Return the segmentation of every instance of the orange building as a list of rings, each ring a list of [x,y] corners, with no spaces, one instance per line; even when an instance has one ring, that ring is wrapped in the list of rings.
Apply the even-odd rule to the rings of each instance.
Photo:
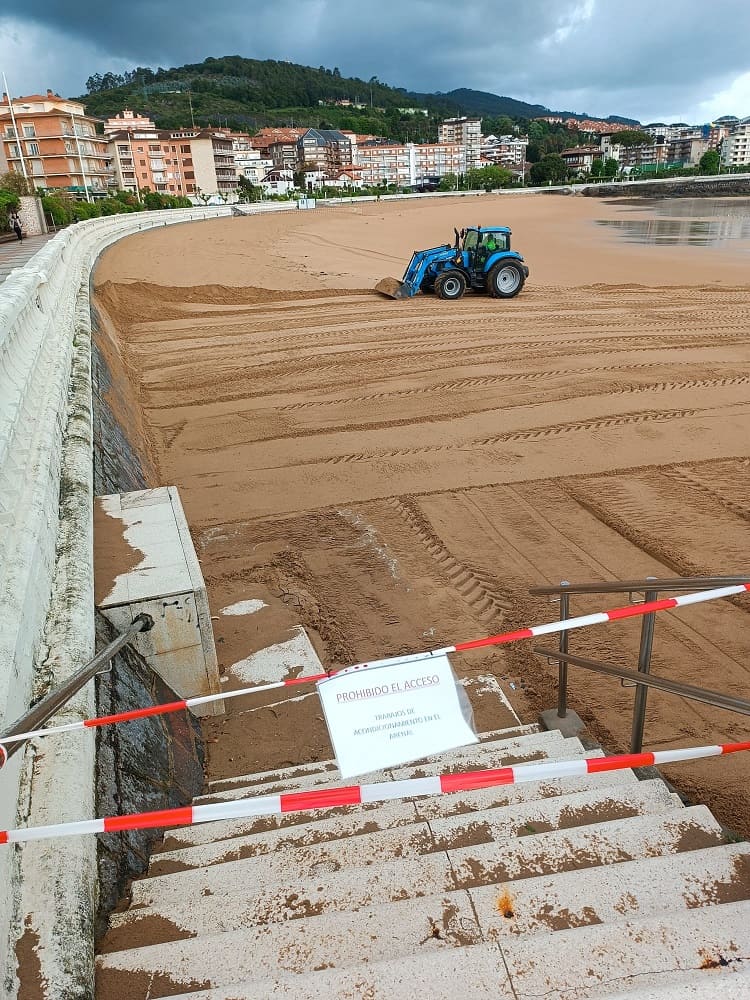
[[[0,106],[0,136],[2,140],[4,157],[10,171],[25,175],[34,188],[61,188],[77,193],[86,193],[103,196],[112,182],[112,175],[106,137],[96,135],[95,119],[87,116],[83,104],[64,99],[48,90],[46,96],[33,95],[11,99],[4,93]]]
[[[223,131],[196,128],[170,131],[149,129],[142,131],[121,131],[109,136],[109,149],[113,160],[115,183],[118,188],[136,193],[144,189],[175,195],[193,196],[199,193],[229,195],[237,189],[237,174],[231,134]]]

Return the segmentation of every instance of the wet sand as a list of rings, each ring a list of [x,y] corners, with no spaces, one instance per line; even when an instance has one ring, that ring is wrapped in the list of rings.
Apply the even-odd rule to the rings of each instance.
[[[214,607],[259,598],[269,605],[255,614],[214,621],[223,669],[303,623],[327,667],[437,646],[556,618],[558,606],[528,597],[528,587],[549,582],[742,573],[750,570],[750,374],[750,287],[746,247],[637,246],[595,220],[625,218],[629,206],[557,195],[364,205],[180,226],[131,237],[104,254],[96,273],[96,304],[114,323],[139,396],[161,484],[178,484]],[[401,274],[413,249],[451,240],[453,225],[508,224],[532,271],[522,295],[506,302],[469,294],[456,304],[426,296],[395,303],[369,291],[380,277]],[[662,614],[656,621],[653,673],[749,698],[750,599]],[[330,754],[317,704],[307,699],[244,714],[242,769],[295,763]],[[458,674],[496,676],[525,722],[554,703],[556,670],[531,652],[531,643],[454,658]],[[741,717],[652,691],[644,745],[653,748],[742,740],[748,731]],[[667,768],[668,777],[734,829],[750,834],[750,764],[741,756]],[[569,701],[609,751],[628,749],[633,692],[614,681],[571,668]],[[571,651],[635,668],[639,626],[631,621],[572,634]],[[628,597],[574,599],[573,614],[616,605]],[[228,742],[214,752],[215,774],[231,772],[235,757]],[[209,739],[237,740],[231,721],[209,722]],[[479,709],[478,728],[494,728],[490,711]]]

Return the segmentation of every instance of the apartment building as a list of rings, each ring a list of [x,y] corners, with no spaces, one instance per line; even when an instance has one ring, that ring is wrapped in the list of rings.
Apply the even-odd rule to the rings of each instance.
[[[466,171],[466,148],[460,143],[398,144],[379,140],[358,144],[357,157],[363,183],[368,186],[377,186],[382,184],[412,187],[420,185],[426,178],[442,177],[448,174],[460,174]]]
[[[736,123],[729,136],[724,139],[721,149],[721,164],[727,167],[750,166],[750,116]]]
[[[635,167],[653,170],[669,163],[669,146],[665,138],[660,136],[648,145],[630,146],[625,146],[617,142],[617,133],[602,136],[600,149],[602,159],[616,159],[622,168],[631,168]]]
[[[592,168],[593,160],[602,158],[602,149],[598,146],[579,146],[563,150],[560,155],[565,162],[568,168],[571,173],[590,173]]]
[[[260,130],[251,140],[252,146],[260,151],[263,158],[270,158],[275,169],[294,171],[297,167],[297,140],[308,130],[304,128],[276,128],[268,127]]]
[[[700,128],[688,129],[680,135],[668,142],[667,163],[674,165],[680,164],[684,166],[697,166],[705,152],[709,149],[709,141]]]
[[[232,143],[233,152],[236,171],[238,176],[242,176],[255,185],[260,185],[263,179],[274,166],[272,159],[253,146],[251,136],[241,133],[229,133]]]
[[[297,168],[303,171],[321,171],[328,176],[334,176],[341,170],[352,164],[352,145],[350,139],[339,130],[319,129],[312,128],[305,131],[297,140]]]
[[[55,188],[89,196],[105,196],[113,180],[110,155],[106,138],[95,133],[96,119],[86,115],[84,106],[78,102],[64,99],[49,89],[45,95],[37,94],[10,99],[6,93],[0,103],[0,131],[4,157],[10,171],[24,175],[36,189]]]
[[[445,120],[438,125],[438,143],[443,144],[462,144],[465,148],[465,170],[479,167],[482,153],[482,143],[481,118],[458,117]]]
[[[117,187],[137,193],[145,188],[165,194],[194,196],[201,192],[207,194],[229,194],[237,189],[237,177],[231,136],[226,132],[203,129],[188,129],[169,131],[147,129],[143,131],[122,131],[110,136],[109,144]]]
[[[525,164],[528,141],[527,137],[519,137],[507,135],[499,137],[491,135],[482,138],[481,150],[482,158],[490,164],[502,166],[512,169],[522,170]]]

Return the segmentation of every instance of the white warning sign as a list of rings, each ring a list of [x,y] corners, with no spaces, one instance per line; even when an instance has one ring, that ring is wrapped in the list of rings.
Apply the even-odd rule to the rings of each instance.
[[[478,738],[463,709],[457,683],[447,656],[442,654],[402,658],[366,669],[345,671],[317,684],[337,762],[343,779],[437,754],[461,746],[478,742]]]

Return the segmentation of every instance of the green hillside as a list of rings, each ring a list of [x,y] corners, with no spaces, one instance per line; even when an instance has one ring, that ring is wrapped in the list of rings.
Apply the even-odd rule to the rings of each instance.
[[[437,122],[444,117],[457,114],[480,115],[490,120],[487,125],[493,131],[492,119],[519,120],[553,113],[548,108],[469,89],[433,94],[412,93],[380,82],[375,76],[368,80],[343,77],[338,69],[308,67],[284,61],[247,59],[239,56],[228,56],[170,69],[140,67],[123,75],[109,73],[88,78],[88,93],[80,98],[91,115],[104,119],[128,107],[153,117],[158,127],[169,129],[192,125],[228,127],[252,131],[266,125],[289,125],[348,128],[358,132],[379,134],[402,140],[425,141],[436,138]],[[421,107],[427,114],[404,113],[398,109]],[[336,106],[335,101],[347,100],[361,106]]]
[[[553,114],[548,108],[541,105],[533,105],[507,97],[503,97],[490,93],[463,88],[446,93],[432,96],[447,100],[462,114],[493,117],[504,116],[515,118],[531,118]]]

